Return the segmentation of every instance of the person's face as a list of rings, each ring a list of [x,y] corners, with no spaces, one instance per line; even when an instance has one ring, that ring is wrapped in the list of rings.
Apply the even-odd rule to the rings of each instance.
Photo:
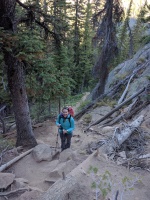
[[[67,109],[63,109],[63,111],[62,112],[64,117],[67,117],[68,115],[68,110]]]

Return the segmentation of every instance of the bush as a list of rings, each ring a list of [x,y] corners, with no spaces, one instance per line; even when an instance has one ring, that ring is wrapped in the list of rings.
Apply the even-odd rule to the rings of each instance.
[[[15,145],[15,141],[12,139],[4,139],[1,135],[0,138],[0,153],[5,149],[7,148],[10,149],[14,147]]]
[[[91,122],[92,118],[93,117],[89,114],[85,114],[83,120],[85,123],[89,124]]]

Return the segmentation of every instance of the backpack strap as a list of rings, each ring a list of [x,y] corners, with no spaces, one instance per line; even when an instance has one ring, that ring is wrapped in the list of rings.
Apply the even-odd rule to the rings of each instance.
[[[68,119],[70,124],[70,128],[71,126],[71,116],[72,118],[71,114]]]
[[[60,123],[61,118],[63,118],[62,112],[61,114],[60,114],[59,115],[59,119],[58,120],[60,125]]]
[[[59,120],[59,125],[60,123],[61,118],[65,118],[64,117],[61,113],[59,116],[58,122]],[[69,118],[66,118],[69,120],[70,126],[71,128],[71,117],[73,117],[69,114],[70,115]]]

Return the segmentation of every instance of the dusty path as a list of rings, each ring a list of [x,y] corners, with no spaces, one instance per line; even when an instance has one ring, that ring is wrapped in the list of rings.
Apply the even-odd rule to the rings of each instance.
[[[98,159],[94,158],[89,165],[93,166],[98,168],[98,174],[103,174],[108,170],[113,178],[112,184],[112,188],[113,192],[112,196],[114,195],[118,187],[122,192],[126,188],[122,185],[120,188],[120,184],[122,183],[123,178],[127,177],[132,178],[133,183],[136,179],[136,177],[140,177],[138,179],[143,182],[138,182],[134,185],[134,189],[132,192],[128,188],[124,195],[123,200],[128,200],[129,198],[133,200],[150,200],[150,177],[149,172],[143,171],[129,172],[126,168],[121,166],[117,166],[113,162],[109,161],[100,154]],[[46,161],[41,161],[43,162],[38,163],[34,160],[31,154],[30,154],[12,166],[10,170],[15,174],[17,178],[21,177],[27,179],[30,187],[34,187],[41,191],[46,191],[52,184],[45,181],[49,176],[50,172],[57,168],[61,168],[62,164],[63,163],[59,163],[57,159],[50,162]],[[85,149],[90,141],[95,140],[99,140],[101,136],[94,135],[92,134],[87,136],[80,128],[79,124],[76,121],[76,129],[75,134],[79,136],[72,137],[72,144],[71,148],[76,154],[78,158],[77,164],[80,164],[83,160],[87,158],[88,156]],[[54,121],[45,121],[42,126],[35,129],[34,132],[36,137],[39,142],[43,142],[51,146],[55,146],[56,143],[57,129]],[[87,176],[84,180],[82,176],[82,182],[84,186],[83,189],[79,192],[80,198],[76,197],[77,200],[84,200],[85,196],[83,190],[87,192],[88,190],[88,197],[85,198],[88,200],[94,200],[95,193],[95,189],[91,189],[91,193],[89,193],[89,189],[86,191],[86,187],[89,187],[90,181],[93,181],[93,176],[89,175],[87,171]],[[75,193],[73,198],[72,196],[72,200],[75,198]],[[27,200],[31,200],[28,197]],[[97,179],[95,177],[94,181]],[[122,199],[117,199],[120,200]]]
[[[107,160],[105,156],[99,154],[98,158],[93,158],[88,165],[97,168],[98,170],[97,174],[93,175],[87,169],[86,174],[86,178],[84,174],[78,182],[83,184],[80,186],[80,190],[75,191],[72,193],[71,200],[85,200],[85,196],[87,200],[102,200],[102,198],[96,199],[96,190],[91,187],[92,182],[97,180],[99,181],[102,175],[106,173],[107,170],[111,175],[111,179],[109,176],[107,183],[110,182],[111,184],[111,190],[110,199],[113,200],[117,190],[120,190],[120,195],[123,194],[123,198],[120,197],[116,200],[129,200],[127,199],[136,200],[150,200],[150,175],[148,171],[138,170],[130,171],[122,166],[118,166],[110,160]],[[80,122],[75,122],[76,126],[72,140],[71,150],[73,151],[75,156],[75,160],[73,161],[69,159],[65,162],[60,162],[59,157],[49,162],[48,161],[36,162],[33,158],[32,154],[28,155],[8,169],[9,172],[13,172],[16,176],[16,178],[23,178],[28,180],[28,186],[35,189],[37,191],[43,192],[48,190],[53,183],[47,181],[50,177],[51,172],[55,170],[59,171],[60,170],[65,167],[67,174],[71,171],[89,156],[86,151],[88,144],[92,141],[97,141],[103,138],[103,136],[92,133],[85,134],[82,129]],[[47,144],[52,147],[56,147],[57,132],[57,128],[55,124],[55,120],[48,120],[38,126],[34,130],[35,136],[38,142]],[[31,199],[30,192],[24,197],[20,198],[18,197],[10,198],[10,200],[26,200],[37,199],[37,194],[34,194]],[[129,178],[134,190],[132,190],[127,186]],[[54,174],[53,178],[57,178],[58,173]],[[60,138],[58,141],[60,146]],[[122,181],[126,179],[124,178],[127,177],[125,182]],[[140,182],[136,181],[137,178]],[[3,200],[0,196],[0,200]]]

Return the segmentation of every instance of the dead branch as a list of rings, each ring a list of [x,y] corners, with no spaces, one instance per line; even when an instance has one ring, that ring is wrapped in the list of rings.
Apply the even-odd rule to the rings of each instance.
[[[110,90],[106,93],[101,95],[95,100],[91,102],[87,105],[80,111],[76,114],[75,114],[74,118],[78,120],[79,119],[91,108],[92,108],[92,106],[101,100],[106,97],[109,97],[114,98],[115,96],[118,92],[119,88],[123,85],[127,84],[128,80],[132,78],[131,77],[134,73],[134,75],[138,73],[140,71],[145,69],[150,63],[150,61],[147,61],[147,62],[137,68],[133,71],[133,74],[126,77],[122,80],[117,83],[114,87],[110,88]]]
[[[116,119],[111,120],[111,122],[103,124],[106,126],[111,126],[120,121],[121,120],[125,120],[129,119],[138,112],[140,111],[148,105],[150,103],[147,101],[139,105],[136,104],[136,103],[136,101],[134,105],[133,105],[132,103],[132,108],[134,109],[130,109],[127,111],[127,112],[120,115],[115,118]],[[136,108],[135,105],[136,105],[137,105]],[[133,108],[133,107],[134,106],[135,107]]]
[[[6,108],[6,105],[4,106],[1,108],[0,107],[0,112]]]
[[[1,197],[8,196],[6,197],[17,195],[19,193],[24,193],[24,192],[29,190],[26,188],[19,188],[19,189],[8,192],[0,192],[0,197]]]
[[[130,78],[132,75],[130,75],[126,77],[122,80],[117,83],[114,87],[110,89],[106,95],[108,97],[114,98],[118,92],[119,88],[123,85],[127,84],[127,82]],[[149,59],[148,61],[144,63],[134,70],[132,74],[137,74],[142,70],[143,70],[149,66],[150,62]]]
[[[140,94],[145,90],[145,87],[138,92],[133,95],[125,101],[115,108],[110,112],[100,119],[88,126],[85,130],[86,132],[91,126],[96,125],[103,121],[108,117],[112,115],[114,112],[118,110],[130,101],[134,98],[138,96]]]
[[[11,160],[9,162],[5,164],[0,167],[0,172],[4,171],[6,169],[16,162],[30,153],[33,149],[33,148],[25,152]]]
[[[3,132],[2,134],[5,134],[6,130],[5,124],[3,119],[0,115],[0,120],[2,124]]]
[[[141,159],[150,158],[150,153],[148,154],[147,154],[139,156],[138,160],[139,159]]]
[[[144,118],[144,116],[142,115],[140,116],[129,125],[125,127],[121,130],[118,128],[115,130],[113,138],[108,142],[104,145],[103,144],[102,149],[105,153],[110,154],[117,148],[121,146],[123,142],[127,140],[130,136],[141,124]]]
[[[78,120],[78,119],[86,113],[95,103],[95,102],[96,101],[92,102],[87,105],[80,111],[76,114],[75,114],[74,118]]]
[[[125,97],[127,93],[129,86],[130,83],[135,74],[133,74],[130,78],[124,91],[122,95],[118,101],[118,105],[121,104]]]

